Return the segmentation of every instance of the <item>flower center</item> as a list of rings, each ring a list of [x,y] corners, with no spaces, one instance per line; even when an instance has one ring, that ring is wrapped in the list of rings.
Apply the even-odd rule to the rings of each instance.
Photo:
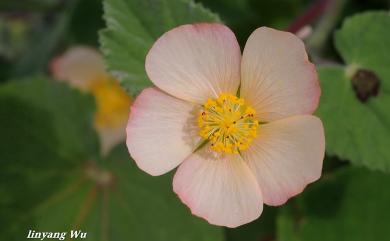
[[[95,98],[97,107],[97,111],[95,115],[95,123],[98,127],[111,128],[119,127],[125,123],[127,119],[130,107],[131,101],[130,99],[122,89],[117,81],[108,76],[102,76],[91,82],[90,89]]]
[[[204,105],[198,119],[198,124],[200,128],[200,136],[211,142],[211,148],[218,152],[235,153],[239,153],[239,151],[247,149],[257,133],[257,130],[259,123],[255,117],[255,110],[251,107],[245,104],[244,99],[228,94],[222,93],[216,100],[208,99]]]

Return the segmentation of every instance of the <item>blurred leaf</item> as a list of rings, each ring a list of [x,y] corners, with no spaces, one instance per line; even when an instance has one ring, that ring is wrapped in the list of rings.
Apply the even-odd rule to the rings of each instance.
[[[323,67],[319,69],[322,92],[320,106],[317,113],[324,122],[327,141],[327,154],[336,155],[340,158],[349,160],[354,164],[361,165],[377,170],[390,171],[390,152],[388,152],[390,131],[390,70],[389,66],[390,60],[390,31],[390,14],[382,12],[373,12],[356,15],[346,20],[341,30],[336,33],[336,47],[348,65],[347,67],[337,66]],[[379,79],[380,83],[378,96],[372,96],[365,102],[359,101],[352,86],[351,73],[354,68],[372,71]]]
[[[366,169],[353,167],[349,167],[341,169],[331,175],[322,177],[322,180],[312,185],[298,198],[291,203],[280,210],[277,224],[279,241],[311,241],[315,240],[328,241],[372,241],[379,240],[383,241],[390,240],[390,232],[388,219],[390,219],[390,192],[388,192],[388,187],[390,183],[390,176],[379,172],[370,171]]]
[[[120,145],[103,161],[103,165],[99,166],[93,162],[83,166],[74,172],[70,172],[63,186],[36,209],[36,216],[39,221],[38,230],[80,230],[88,232],[86,240],[101,240],[120,241],[125,239],[135,241],[164,241],[168,240],[183,241],[218,241],[223,239],[222,230],[217,227],[209,225],[205,221],[191,215],[189,211],[179,200],[173,192],[171,184],[173,175],[168,175],[157,177],[152,177],[141,171],[129,157],[125,145]]]
[[[54,134],[52,123],[50,119],[50,115],[45,111],[35,107],[14,97],[0,95],[0,131],[1,135],[0,152],[0,162],[2,166],[0,173],[0,193],[1,197],[0,204],[0,232],[2,233],[0,240],[21,240],[21,233],[25,232],[29,226],[34,226],[34,222],[28,212],[32,207],[43,200],[43,196],[52,190],[47,184],[51,184],[56,177],[52,163],[66,163],[55,151],[58,146],[58,141]],[[30,186],[39,185],[46,187],[41,190],[40,195],[36,195],[36,190]],[[46,171],[42,171],[42,166]],[[58,165],[59,168],[64,165]],[[28,202],[25,201],[28,196]],[[37,178],[33,177],[37,174]]]
[[[16,62],[10,74],[13,78],[19,78],[24,77],[27,75],[34,75],[44,73],[48,67],[48,63],[61,43],[65,42],[69,30],[69,26],[74,9],[78,2],[78,0],[68,0],[70,1],[65,1],[56,9],[40,15],[35,14],[40,21],[31,25],[31,31],[33,30],[30,42],[26,48],[25,54],[20,57]]]
[[[26,0],[22,1],[8,0],[4,0],[0,1],[0,10],[4,12],[9,11],[9,12],[16,11],[30,11],[41,12],[46,11],[51,9],[60,3],[61,0]]]
[[[0,15],[0,58],[3,58],[7,60],[12,60],[24,53],[25,46],[27,45],[29,38],[28,40],[29,33],[27,25],[25,21],[21,19],[15,18],[8,18]]]
[[[0,176],[0,193],[1,197],[0,204],[0,240],[25,240],[27,229],[34,228],[35,224],[30,211],[34,207],[44,200],[51,192],[57,188],[65,173],[70,170],[82,160],[88,159],[98,152],[97,138],[91,126],[91,120],[94,108],[93,99],[74,90],[70,89],[67,85],[45,79],[35,79],[15,81],[0,86],[0,161],[1,165]]]
[[[104,17],[108,27],[100,32],[101,49],[105,56],[105,59],[108,70],[119,80],[128,93],[135,94],[144,88],[151,85],[144,68],[144,61],[148,51],[156,39],[165,32],[179,25],[188,23],[201,22],[219,22],[218,16],[212,13],[198,4],[196,4],[189,0],[156,0],[152,1],[136,0],[105,0],[104,5]]]
[[[57,153],[67,160],[84,159],[91,157],[95,157],[99,151],[98,143],[96,134],[92,127],[94,112],[94,101],[92,97],[81,93],[77,90],[72,89],[66,84],[38,77],[34,79],[26,79],[5,84],[0,89],[0,96],[10,96],[49,113],[54,124],[55,134],[58,140],[58,146]],[[8,152],[11,156],[23,153],[15,152]],[[21,148],[24,146],[14,147],[10,145],[9,148]],[[7,121],[13,121],[10,115]]]
[[[267,241],[274,240],[275,236],[276,227],[276,219],[277,209],[273,207],[268,206],[264,206],[263,212],[257,220],[234,229],[226,228],[226,241]]]
[[[13,81],[0,87],[0,162],[2,166],[0,173],[0,224],[1,240],[14,241],[25,240],[28,230],[70,232],[71,229],[82,230],[88,233],[88,240],[101,240],[120,241],[126,238],[137,240],[219,241],[223,239],[222,229],[210,225],[205,221],[191,215],[189,210],[181,203],[172,190],[172,174],[154,178],[140,171],[130,158],[125,146],[121,145],[103,161],[99,156],[96,134],[92,128],[94,107],[92,98],[59,82],[37,78],[28,80]]]
[[[47,67],[47,64],[52,56],[55,49],[60,40],[63,38],[69,19],[67,13],[64,13],[54,19],[53,23],[48,26],[42,26],[42,28],[38,30],[34,33],[31,41],[26,52],[15,64],[12,71],[12,76],[16,78],[21,77],[32,74],[43,73]]]
[[[102,18],[103,12],[102,0],[80,0],[76,6],[72,14],[70,22],[70,33],[73,38],[72,40],[77,44],[89,45],[98,46],[98,31],[104,27],[104,22]]]

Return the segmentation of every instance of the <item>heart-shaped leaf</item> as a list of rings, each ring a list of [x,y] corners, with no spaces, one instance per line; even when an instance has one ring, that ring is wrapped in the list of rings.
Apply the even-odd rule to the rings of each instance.
[[[202,219],[192,216],[172,190],[172,174],[154,178],[140,171],[131,159],[124,145],[120,146],[106,158],[99,157],[97,138],[93,128],[93,120],[94,106],[92,97],[71,88],[65,84],[45,79],[31,79],[33,80],[14,81],[0,87],[0,162],[2,166],[0,170],[0,214],[1,218],[0,225],[1,240],[25,240],[30,229],[39,232],[67,232],[67,240],[71,238],[71,230],[87,232],[87,240],[120,241],[124,239],[138,241],[148,240],[152,241],[167,240],[190,241],[219,241],[223,239],[222,229],[210,225]]]
[[[317,113],[324,122],[327,142],[327,153],[350,161],[354,164],[363,165],[371,169],[390,171],[390,152],[388,152],[390,131],[390,70],[389,66],[390,60],[390,15],[386,12],[370,12],[353,16],[345,21],[341,29],[335,34],[335,43],[338,50],[345,61],[347,66],[323,66],[319,68],[322,91],[320,106]]]
[[[1,195],[0,208],[0,214],[1,218],[0,225],[1,238],[5,240],[25,240],[28,229],[35,227],[37,221],[32,218],[31,209],[40,203],[52,192],[56,190],[63,179],[63,175],[80,164],[79,160],[87,160],[99,154],[97,136],[91,125],[93,119],[94,107],[93,98],[70,88],[65,84],[41,78],[16,80],[0,86],[0,161],[1,165],[0,174],[0,191]]]

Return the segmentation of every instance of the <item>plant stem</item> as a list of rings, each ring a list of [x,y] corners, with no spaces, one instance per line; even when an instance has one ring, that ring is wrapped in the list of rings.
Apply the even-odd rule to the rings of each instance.
[[[322,15],[327,8],[328,5],[331,0],[316,0],[306,9],[302,15],[298,16],[294,21],[287,29],[287,31],[294,33],[296,33],[304,27],[308,25],[310,25],[318,18]]]

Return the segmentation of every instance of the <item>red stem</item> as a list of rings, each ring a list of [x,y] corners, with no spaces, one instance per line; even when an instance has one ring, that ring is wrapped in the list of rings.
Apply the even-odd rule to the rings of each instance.
[[[287,29],[287,31],[294,33],[295,33],[303,27],[307,25],[312,23],[314,21],[320,16],[322,15],[329,5],[330,1],[332,0],[317,0],[312,4],[310,5],[303,15],[299,16]]]

